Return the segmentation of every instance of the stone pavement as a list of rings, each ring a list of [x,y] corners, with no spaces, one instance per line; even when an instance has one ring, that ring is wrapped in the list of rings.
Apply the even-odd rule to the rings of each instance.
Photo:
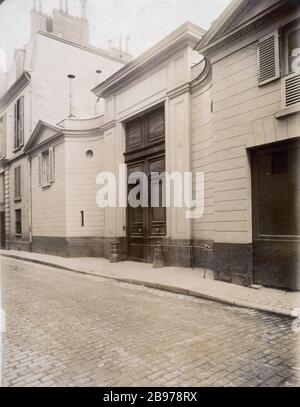
[[[193,269],[178,267],[166,267],[159,269],[154,269],[152,265],[127,261],[118,263],[111,263],[107,260],[102,258],[67,258],[49,255],[35,253],[7,250],[0,250],[1,255],[37,263],[66,269],[71,271],[89,274],[131,283],[144,285],[148,287],[161,289],[187,295],[218,301],[230,305],[265,311],[287,316],[295,316],[295,309],[300,308],[300,293],[267,288],[263,288],[256,289],[213,280],[213,277],[209,271],[202,269]]]
[[[262,312],[234,307],[210,301],[82,274],[70,272],[37,264],[2,257],[2,290],[7,323],[4,338],[4,386],[14,387],[69,386],[273,386],[298,386],[300,377],[299,343],[300,333],[293,332],[290,318]]]

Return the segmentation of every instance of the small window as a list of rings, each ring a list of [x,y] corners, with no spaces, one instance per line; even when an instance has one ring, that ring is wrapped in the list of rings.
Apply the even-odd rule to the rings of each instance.
[[[90,149],[86,151],[86,154],[87,158],[93,158],[94,155],[93,150]]]
[[[14,168],[14,184],[15,200],[21,200],[21,166],[19,166]]]
[[[21,209],[17,209],[16,211],[15,209],[15,227],[16,235],[21,235],[22,233],[22,213]]]
[[[24,141],[24,98],[22,95],[22,97],[18,99],[14,106],[14,146],[15,150],[20,148],[23,145]]]
[[[81,211],[81,226],[84,227],[84,222],[85,224],[84,219],[84,211]]]
[[[288,170],[288,152],[286,151],[282,152],[274,153],[272,155],[272,175],[286,173]]]

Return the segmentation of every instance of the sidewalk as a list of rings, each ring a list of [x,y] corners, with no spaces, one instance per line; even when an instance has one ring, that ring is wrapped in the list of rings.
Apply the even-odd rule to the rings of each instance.
[[[159,269],[153,269],[151,264],[146,264],[127,261],[118,263],[111,263],[107,260],[102,258],[66,258],[49,255],[26,252],[8,250],[0,250],[0,254],[3,256],[64,269],[75,272],[103,277],[129,283],[143,285],[149,287],[207,299],[241,307],[265,311],[287,316],[295,316],[293,310],[300,307],[300,293],[289,292],[267,288],[263,288],[255,289],[213,280],[211,273],[203,269],[193,269],[178,267],[167,267]]]

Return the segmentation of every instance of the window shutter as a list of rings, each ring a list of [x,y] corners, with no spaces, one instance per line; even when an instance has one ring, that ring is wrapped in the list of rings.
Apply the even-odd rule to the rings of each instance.
[[[14,186],[15,198],[20,198],[21,196],[21,167],[19,166],[14,168]]]
[[[258,49],[258,75],[259,85],[263,85],[268,83],[279,78],[280,76],[280,69],[279,46],[279,35],[278,31],[275,32],[264,37],[259,40]]]
[[[49,182],[54,182],[54,150],[53,148],[49,148]]]
[[[17,191],[18,197],[21,197],[21,167],[20,165],[17,169]]]
[[[17,148],[18,146],[18,103],[15,103],[14,108],[14,148]]]
[[[20,131],[19,138],[19,145],[22,145],[24,142],[24,97],[23,95],[20,99],[19,114],[20,115],[19,120],[19,133]]]
[[[15,167],[14,170],[14,193],[16,199],[18,197],[17,184],[17,167]]]
[[[39,179],[39,186],[42,186],[42,154],[39,154],[38,157],[38,163]]]
[[[1,149],[1,155],[4,156],[6,155],[6,112],[2,117],[2,126]]]

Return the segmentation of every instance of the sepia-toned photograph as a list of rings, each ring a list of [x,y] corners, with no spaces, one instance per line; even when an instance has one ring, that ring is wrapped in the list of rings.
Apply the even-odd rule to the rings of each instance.
[[[0,0],[0,388],[99,388],[96,400],[133,405],[169,402],[200,404],[202,388],[300,388],[300,0]]]

